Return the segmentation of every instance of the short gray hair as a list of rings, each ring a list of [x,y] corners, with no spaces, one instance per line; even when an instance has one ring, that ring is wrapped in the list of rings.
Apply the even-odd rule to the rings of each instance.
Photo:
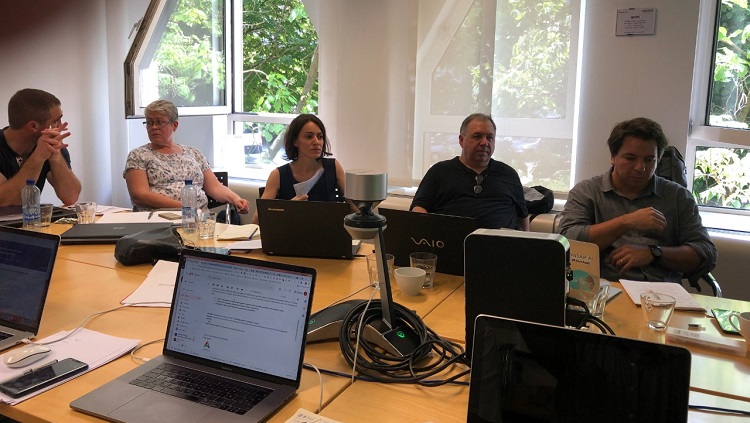
[[[144,110],[144,114],[155,113],[161,113],[167,116],[170,121],[173,122],[178,120],[178,110],[174,103],[170,101],[166,100],[155,100],[148,105]]]

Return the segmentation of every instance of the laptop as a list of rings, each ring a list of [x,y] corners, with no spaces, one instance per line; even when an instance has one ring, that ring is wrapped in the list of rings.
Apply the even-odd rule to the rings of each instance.
[[[477,229],[477,222],[474,218],[428,213],[421,213],[383,208],[379,208],[378,213],[387,218],[387,227],[384,232],[385,250],[394,256],[394,265],[399,266],[410,266],[409,255],[413,252],[431,252],[438,256],[436,272],[441,273],[464,276],[464,241],[467,235]]]
[[[38,332],[60,240],[59,236],[45,233],[0,226],[0,350],[6,349],[28,338],[33,338]]]
[[[84,224],[78,224],[61,234],[61,244],[112,244],[117,242],[121,237],[143,231],[148,230],[173,227],[171,222],[152,222],[148,223],[106,223]]]
[[[352,212],[348,203],[332,202],[298,201],[270,199],[256,199],[261,237],[262,251],[268,255],[291,256],[322,258],[351,259],[358,251],[361,241],[353,239],[344,227],[344,217]]]
[[[691,355],[686,348],[486,315],[479,315],[475,322],[467,423],[558,422],[644,422],[649,421],[670,422],[687,421],[691,362]]]
[[[20,205],[13,205],[11,206],[4,206],[0,207],[0,225],[14,227],[22,227],[23,221],[21,207]],[[51,218],[52,223],[61,218],[68,217],[77,218],[76,211],[55,206]]]
[[[184,250],[180,259],[162,355],[151,360],[73,401],[70,406],[76,410],[115,422],[256,422],[264,420],[294,396],[300,384],[307,324],[310,314],[316,274],[315,269],[236,256],[221,255],[195,250]],[[220,386],[227,386],[232,393],[219,392]],[[171,381],[163,386],[156,383],[165,379]]]

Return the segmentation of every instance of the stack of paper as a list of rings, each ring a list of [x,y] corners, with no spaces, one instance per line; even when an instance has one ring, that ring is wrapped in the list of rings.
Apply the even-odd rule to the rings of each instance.
[[[677,283],[669,282],[649,282],[625,280],[620,280],[620,282],[631,299],[636,305],[640,306],[640,295],[643,293],[661,293],[669,295],[676,299],[675,309],[680,310],[699,311],[706,312],[705,308],[701,306],[683,286]]]
[[[81,327],[72,336],[58,342],[53,341],[68,335],[69,331],[63,331],[38,341],[41,344],[53,343],[47,345],[52,349],[51,354],[37,365],[32,366],[36,368],[42,366],[53,360],[61,360],[72,357],[90,365],[87,370],[72,377],[71,379],[99,367],[127,353],[137,346],[140,340],[120,338],[89,330]],[[65,380],[22,397],[15,399],[0,393],[0,402],[14,405],[66,382],[70,379]],[[27,369],[21,368],[12,369],[6,366],[0,366],[0,380],[6,380],[24,373]]]

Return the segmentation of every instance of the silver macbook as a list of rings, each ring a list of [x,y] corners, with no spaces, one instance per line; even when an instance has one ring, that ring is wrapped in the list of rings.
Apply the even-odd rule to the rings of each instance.
[[[61,234],[61,244],[112,244],[124,236],[147,230],[172,227],[172,222],[153,222],[149,223],[106,223],[84,224],[78,224]]]
[[[73,409],[112,421],[145,423],[154,422],[257,422],[265,419],[294,396],[300,384],[307,325],[310,313],[316,273],[315,269],[236,256],[220,255],[194,250],[184,250],[180,259],[163,351],[163,354],[72,402]]]
[[[685,348],[493,316],[479,315],[475,322],[467,423],[561,422],[687,422],[691,358],[690,352]]]
[[[360,240],[354,241],[344,227],[344,217],[352,212],[348,203],[260,199],[256,200],[260,228],[262,249],[265,254],[270,255],[348,259],[352,259],[360,245]]]
[[[30,231],[0,226],[0,350],[8,348],[19,343],[26,338],[33,338],[39,330],[43,310],[49,287],[52,273],[60,240],[59,236],[40,232]]]
[[[420,213],[393,209],[379,208],[378,213],[387,218],[387,227],[384,232],[385,248],[387,252],[394,255],[394,265],[399,266],[410,266],[409,255],[413,252],[431,252],[438,256],[436,271],[440,273],[464,276],[464,239],[478,227],[476,219],[458,216],[426,213]]]

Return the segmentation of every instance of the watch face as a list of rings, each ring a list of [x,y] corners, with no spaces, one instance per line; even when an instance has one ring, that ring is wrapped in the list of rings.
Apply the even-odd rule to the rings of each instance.
[[[658,246],[652,246],[651,249],[651,253],[654,257],[659,258],[662,256],[662,251],[660,247]]]

